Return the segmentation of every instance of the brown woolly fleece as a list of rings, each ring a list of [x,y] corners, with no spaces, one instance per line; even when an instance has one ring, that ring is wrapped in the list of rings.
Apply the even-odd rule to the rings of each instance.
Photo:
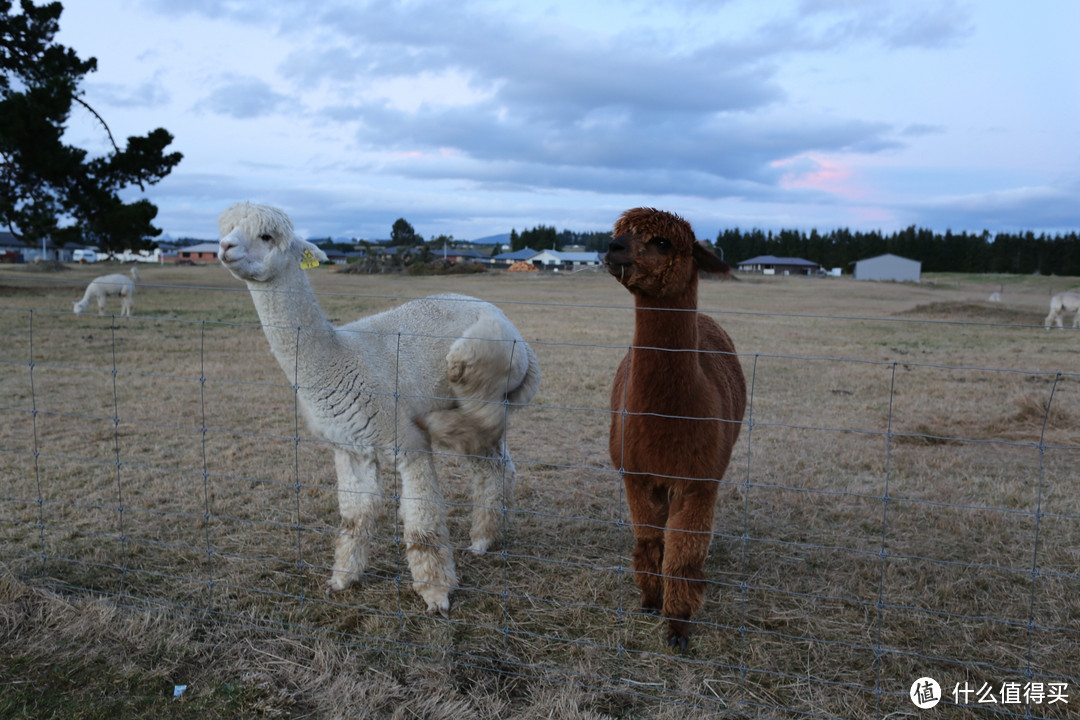
[[[739,433],[746,404],[746,387],[741,365],[730,337],[713,319],[696,311],[699,269],[729,275],[730,267],[697,241],[689,224],[679,216],[646,207],[626,211],[614,225],[614,238],[604,259],[608,269],[635,297],[635,328],[632,346],[616,372],[611,397],[610,457],[623,476],[636,540],[633,556],[636,581],[641,590],[643,610],[660,612],[668,621],[668,640],[670,647],[687,648],[691,615],[700,607],[705,589],[704,564],[710,541],[719,483],[724,474]]]

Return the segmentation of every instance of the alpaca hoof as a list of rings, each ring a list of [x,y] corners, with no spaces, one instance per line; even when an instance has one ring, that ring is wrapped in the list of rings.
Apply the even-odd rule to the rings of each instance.
[[[349,573],[334,573],[327,582],[325,588],[325,592],[328,596],[332,594],[346,590],[358,581],[358,575]]]
[[[686,651],[689,641],[690,624],[687,620],[669,619],[668,624],[668,644],[671,649],[681,651]]]
[[[688,638],[686,635],[674,634],[669,636],[668,641],[668,646],[674,650],[686,651],[688,646]]]
[[[445,618],[449,618],[450,600],[450,594],[448,586],[419,585],[413,587],[424,601],[426,605],[426,614],[433,617],[439,615]]]
[[[431,617],[440,616],[445,619],[449,619],[449,601],[448,596],[440,600],[436,601],[428,600],[427,603],[426,614]]]
[[[488,539],[483,540],[476,540],[468,549],[469,552],[478,556],[486,554],[492,545],[492,541]]]

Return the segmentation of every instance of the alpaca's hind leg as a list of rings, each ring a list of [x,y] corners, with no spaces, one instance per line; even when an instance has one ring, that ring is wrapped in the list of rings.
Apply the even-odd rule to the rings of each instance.
[[[484,457],[469,457],[469,463],[472,467],[472,519],[470,535],[471,544],[469,550],[476,554],[482,554],[501,539],[506,512],[513,506],[514,483],[516,474],[514,463],[505,450],[505,441],[501,440],[499,445],[489,450]]]
[[[702,603],[705,587],[704,565],[711,538],[712,519],[717,491],[716,483],[707,481],[694,483],[674,495],[671,502],[671,510],[665,535],[665,551],[663,567],[664,599],[663,614],[668,620],[668,645],[685,649],[688,642],[690,618]]]
[[[642,593],[642,609],[648,612],[660,612],[664,602],[664,588],[662,571],[665,554],[665,531],[669,510],[668,487],[652,482],[650,478],[626,474],[624,480],[636,544],[633,553],[633,565],[635,573],[635,581]]]
[[[334,565],[327,587],[328,592],[342,590],[357,582],[367,566],[370,540],[382,498],[378,484],[378,465],[373,448],[360,451],[335,450],[335,462],[338,479],[337,495],[342,526],[336,541]]]
[[[447,617],[449,610],[449,594],[457,585],[454,561],[446,524],[446,507],[436,479],[433,458],[430,452],[420,453],[405,453],[399,460],[401,483],[400,512],[403,520],[407,559],[413,579],[414,590],[426,601],[428,614],[439,613]]]

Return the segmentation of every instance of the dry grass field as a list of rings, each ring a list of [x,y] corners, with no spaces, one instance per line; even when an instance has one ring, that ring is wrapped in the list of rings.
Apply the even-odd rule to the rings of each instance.
[[[1080,285],[1068,278],[929,276],[919,285],[857,283],[852,280],[744,277],[738,282],[702,281],[700,303],[735,339],[751,389],[750,408],[721,492],[707,568],[709,587],[687,654],[667,650],[662,620],[642,614],[630,567],[632,537],[620,482],[607,457],[608,390],[634,326],[630,294],[603,273],[409,277],[345,275],[323,266],[309,273],[326,315],[340,323],[433,292],[464,292],[499,304],[533,346],[544,378],[534,404],[512,415],[509,442],[519,472],[506,543],[482,558],[458,553],[460,582],[449,619],[429,618],[410,587],[393,503],[387,503],[365,583],[328,599],[323,593],[337,520],[332,455],[302,427],[292,391],[267,346],[247,290],[220,267],[144,267],[132,318],[70,314],[88,280],[110,270],[100,266],[45,273],[32,267],[0,268],[0,716],[16,718],[285,717],[338,718],[897,718],[920,714],[907,695],[913,680],[934,676],[946,695],[936,717],[1074,717],[1080,702],[1080,331],[1043,331],[1049,294]],[[454,544],[467,547],[467,486],[454,459],[440,456]],[[1069,702],[1002,703],[1002,685],[1066,683]],[[979,703],[975,692],[953,705],[953,689],[993,687],[996,704]],[[1003,303],[985,302],[1003,284]]]

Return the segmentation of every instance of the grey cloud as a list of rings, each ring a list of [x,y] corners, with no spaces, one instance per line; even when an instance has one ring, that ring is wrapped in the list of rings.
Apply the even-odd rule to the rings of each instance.
[[[974,29],[967,13],[950,1],[915,11],[910,11],[904,15],[891,19],[885,27],[885,40],[888,45],[895,48],[917,47],[926,48],[938,48],[948,46],[971,35]]]
[[[911,2],[890,4],[860,0],[803,0],[794,17],[782,18],[766,26],[759,35],[779,39],[779,46],[793,51],[821,51],[855,43],[879,43],[892,49],[913,48],[943,48],[954,44],[970,36],[974,29],[969,13],[954,2]]]
[[[147,82],[133,87],[111,83],[87,82],[85,87],[90,96],[101,98],[104,103],[116,107],[139,108],[150,108],[166,105],[171,97],[161,84],[154,82]]]
[[[434,150],[441,147],[455,147],[471,160],[496,163],[504,161],[543,167],[589,169],[589,181],[606,187],[599,169],[610,172],[631,172],[641,179],[663,173],[665,184],[691,194],[716,193],[728,196],[733,185],[744,182],[774,184],[780,175],[772,163],[811,150],[832,152],[847,151],[874,152],[897,145],[888,139],[889,125],[851,121],[840,123],[801,118],[793,121],[716,115],[632,118],[593,125],[566,125],[523,120],[499,115],[495,107],[405,113],[374,106],[355,111],[366,119],[358,138],[372,147]],[[396,171],[409,174],[407,165]],[[513,181],[528,182],[524,176]],[[701,177],[713,179],[703,184]],[[580,187],[578,181],[567,187]]]
[[[1048,232],[1072,232],[1080,225],[1080,182],[1058,187],[1049,186],[1014,189],[947,198],[910,208],[917,224],[938,229],[945,228],[1000,231],[1018,231],[1031,229],[1032,218],[1039,218],[1041,228]]]
[[[740,37],[680,50],[632,36],[595,37],[568,30],[555,31],[480,12],[468,3],[315,3],[269,4],[259,21],[304,42],[298,51],[266,62],[302,96],[310,88],[329,89],[322,106],[301,109],[328,125],[341,124],[366,149],[435,152],[441,148],[455,148],[459,159],[396,159],[378,169],[387,175],[411,179],[464,180],[475,187],[544,192],[554,189],[714,198],[748,198],[764,202],[826,202],[830,196],[807,190],[780,190],[777,185],[783,171],[773,164],[810,152],[873,153],[899,147],[902,141],[941,130],[919,122],[900,129],[855,118],[817,118],[780,112],[786,94],[776,75],[779,58],[833,49],[843,44],[872,43],[888,47],[939,47],[963,39],[971,27],[966,13],[953,4],[884,7],[853,0],[814,0],[803,3],[796,13]],[[489,97],[466,107],[425,107],[410,114],[364,98],[364,90],[376,81],[454,70]],[[293,102],[258,79],[232,78],[205,99],[209,110],[237,118],[254,118],[280,112]],[[202,0],[183,9],[212,17],[258,14],[260,3],[212,3]]]
[[[239,119],[249,119],[269,115],[290,103],[289,98],[272,90],[268,84],[258,78],[233,78],[226,81],[210,93],[203,102],[206,108],[213,112]]]
[[[906,137],[918,137],[943,133],[945,130],[944,126],[938,125],[915,123],[906,126],[900,130],[900,135]]]

